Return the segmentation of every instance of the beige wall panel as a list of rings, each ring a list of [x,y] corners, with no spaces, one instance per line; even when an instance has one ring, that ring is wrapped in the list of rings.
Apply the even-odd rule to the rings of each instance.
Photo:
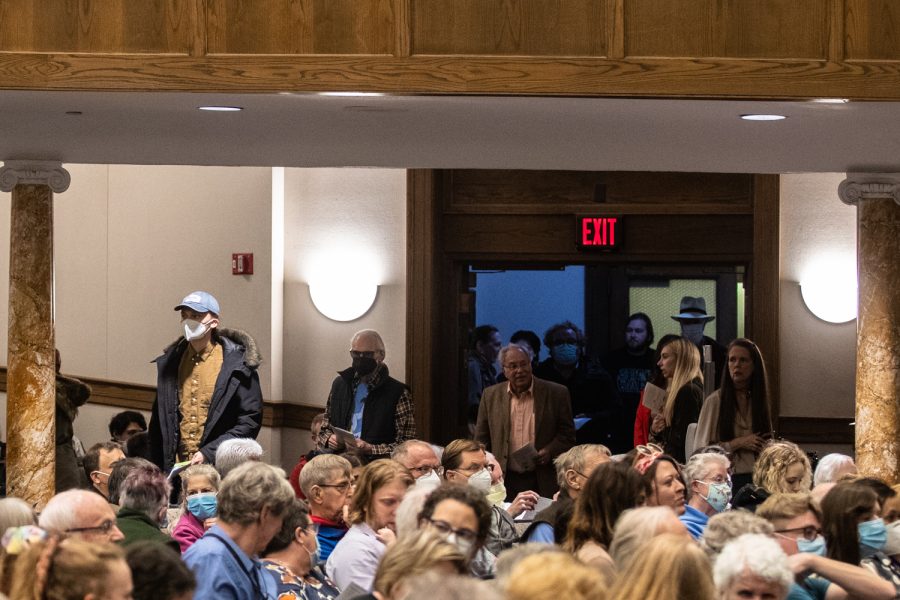
[[[412,0],[412,54],[528,55],[543,56],[603,56],[607,54],[607,6],[610,0],[482,0]]]
[[[85,0],[62,2],[58,0],[3,0],[0,4],[0,51],[25,52],[113,52],[136,53],[189,53],[196,24],[193,2],[164,0]]]
[[[798,284],[806,270],[821,255],[856,260],[856,208],[842,204],[837,195],[837,189],[845,174],[797,174],[781,176],[780,228],[781,232],[781,282],[779,335],[781,342],[780,388],[781,414],[785,416],[824,417],[853,417],[855,404],[856,320],[843,324],[831,324],[818,319],[805,307]]]
[[[395,0],[211,0],[207,6],[208,46],[209,54],[391,54],[394,48],[395,28]]]
[[[825,58],[828,44],[827,0],[794,0],[787,2],[780,0],[625,0],[625,56],[761,58]]]
[[[895,0],[845,0],[846,12],[846,58],[850,60],[900,60],[900,3]]]

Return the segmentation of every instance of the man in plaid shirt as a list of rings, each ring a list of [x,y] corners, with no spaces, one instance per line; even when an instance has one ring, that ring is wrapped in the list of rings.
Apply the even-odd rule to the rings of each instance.
[[[353,365],[339,372],[332,385],[325,409],[325,420],[317,438],[319,449],[341,450],[343,445],[334,432],[335,427],[352,432],[356,439],[354,448],[346,449],[359,453],[366,462],[379,458],[389,458],[394,447],[403,442],[416,437],[413,403],[410,391],[405,384],[389,376],[388,369],[384,363],[385,347],[381,336],[375,330],[361,330],[351,338],[350,354]]]

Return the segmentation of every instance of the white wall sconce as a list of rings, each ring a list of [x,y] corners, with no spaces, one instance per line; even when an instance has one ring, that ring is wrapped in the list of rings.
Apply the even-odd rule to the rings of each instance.
[[[361,250],[353,252],[344,249],[336,250],[322,250],[310,259],[309,284],[310,297],[316,309],[323,315],[331,320],[343,322],[356,320],[366,314],[374,304],[378,291],[377,274],[380,270],[372,253]]]
[[[853,320],[857,317],[858,301],[858,288],[855,258],[839,257],[821,257],[808,266],[800,281],[801,294],[806,307],[819,319],[832,323],[845,323]]]

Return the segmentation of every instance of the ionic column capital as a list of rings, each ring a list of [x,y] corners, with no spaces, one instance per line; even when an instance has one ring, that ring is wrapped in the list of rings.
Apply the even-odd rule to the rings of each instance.
[[[838,188],[838,195],[845,204],[852,205],[857,205],[860,200],[892,198],[900,206],[900,173],[848,173],[847,178],[841,182]]]
[[[47,185],[54,193],[62,193],[68,189],[71,179],[69,172],[63,168],[59,161],[7,160],[0,170],[0,191],[9,192],[18,184],[29,185]]]

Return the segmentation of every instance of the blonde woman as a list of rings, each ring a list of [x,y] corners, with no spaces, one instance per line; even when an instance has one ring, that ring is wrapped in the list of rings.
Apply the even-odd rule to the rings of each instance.
[[[658,365],[667,382],[666,400],[662,415],[655,416],[651,429],[653,439],[662,444],[664,452],[683,464],[686,460],[685,453],[685,444],[687,429],[690,424],[698,422],[703,396],[703,380],[700,368],[700,354],[696,346],[686,338],[680,337],[671,341],[661,349]]]
[[[442,536],[430,530],[418,530],[393,544],[385,553],[379,565],[373,582],[374,596],[379,600],[400,600],[407,597],[409,581],[429,572],[437,572],[443,575],[462,575],[466,573],[468,559],[456,545],[448,541]]]
[[[654,538],[639,549],[634,559],[620,576],[608,596],[613,600],[713,600],[717,598],[709,560],[705,554],[691,538],[683,535],[664,534]]]
[[[795,444],[787,441],[780,441],[772,443],[763,449],[756,463],[753,473],[753,484],[762,488],[769,494],[782,493],[808,493],[811,487],[812,475],[810,463],[806,453]]]
[[[549,598],[558,598],[568,600],[603,600],[607,597],[606,592],[607,586],[601,574],[594,569],[582,564],[572,556],[562,553],[533,555],[521,560],[513,570],[506,583],[505,596],[507,600],[543,600]]]

